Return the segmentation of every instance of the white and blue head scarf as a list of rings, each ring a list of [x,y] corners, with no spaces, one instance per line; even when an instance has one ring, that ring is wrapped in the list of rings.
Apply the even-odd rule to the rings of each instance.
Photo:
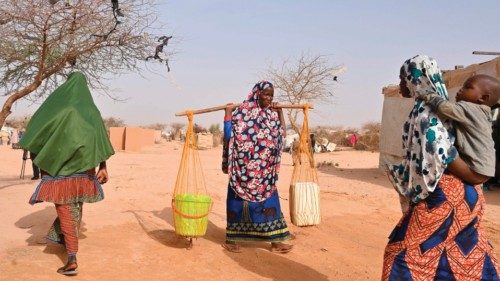
[[[454,133],[451,121],[447,120],[440,120],[436,114],[422,100],[417,100],[407,120],[404,125],[402,137],[405,156],[401,164],[397,165],[390,165],[389,170],[390,176],[396,189],[403,195],[415,203],[425,199],[435,188],[446,168],[457,156],[457,151],[454,146]],[[424,55],[418,55],[404,62],[401,73],[405,80],[411,96],[415,98],[423,95],[436,94],[448,100],[448,96],[442,74],[435,60]]]

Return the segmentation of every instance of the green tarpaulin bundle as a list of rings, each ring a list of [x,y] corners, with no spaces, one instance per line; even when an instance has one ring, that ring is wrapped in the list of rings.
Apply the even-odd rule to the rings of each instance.
[[[20,142],[21,147],[38,155],[33,162],[42,170],[53,176],[67,176],[93,168],[110,157],[114,152],[110,142],[100,113],[94,103],[84,74],[79,72],[71,73],[66,82],[60,86],[52,93],[48,97],[32,117],[29,123],[25,134]]]

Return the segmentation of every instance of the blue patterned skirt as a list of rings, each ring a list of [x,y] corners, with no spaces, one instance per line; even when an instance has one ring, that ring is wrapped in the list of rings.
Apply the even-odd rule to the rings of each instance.
[[[281,211],[278,193],[277,191],[269,198],[262,202],[252,202],[244,200],[237,196],[233,189],[228,187],[227,204],[227,217],[226,240],[231,241],[251,241],[278,242],[290,239],[290,236],[286,222]]]
[[[391,234],[384,255],[383,281],[410,280],[483,280],[500,281],[497,261],[492,246],[487,239],[481,223],[484,212],[485,200],[480,186],[474,186],[463,183],[459,178],[450,174],[444,174],[441,178],[435,190],[423,201],[411,206],[409,211],[402,218]]]

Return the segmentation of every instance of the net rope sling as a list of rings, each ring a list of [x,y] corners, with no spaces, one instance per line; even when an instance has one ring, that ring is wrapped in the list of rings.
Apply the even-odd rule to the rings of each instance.
[[[320,201],[320,193],[317,172],[311,145],[308,121],[309,106],[305,105],[303,110],[304,118],[299,140],[298,155],[295,162],[290,187],[290,212],[291,220],[294,225],[301,226],[317,225],[321,222]]]
[[[193,112],[187,112],[188,122],[183,150],[172,199],[172,207],[174,219],[175,234],[189,238],[192,246],[192,238],[205,235],[208,223],[208,215],[212,206],[212,200],[207,191],[202,168],[196,144],[196,137],[194,132],[193,119]]]

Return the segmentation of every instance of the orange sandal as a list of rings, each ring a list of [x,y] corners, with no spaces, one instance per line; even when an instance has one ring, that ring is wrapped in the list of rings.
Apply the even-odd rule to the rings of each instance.
[[[282,253],[280,254],[285,254],[289,252],[293,249],[293,245],[287,244],[285,244],[280,242],[278,243],[271,243],[271,252]]]
[[[78,267],[76,263],[67,263],[65,266],[58,269],[57,272],[64,275],[69,276],[74,276],[78,274],[78,272],[77,267]]]
[[[241,253],[242,251],[239,245],[238,246],[235,242],[227,241],[224,243],[220,245],[225,249],[230,252],[237,253]]]
[[[63,275],[70,276],[74,276],[78,274],[76,256],[74,255],[69,255],[68,258],[66,265],[58,269],[57,272]]]

